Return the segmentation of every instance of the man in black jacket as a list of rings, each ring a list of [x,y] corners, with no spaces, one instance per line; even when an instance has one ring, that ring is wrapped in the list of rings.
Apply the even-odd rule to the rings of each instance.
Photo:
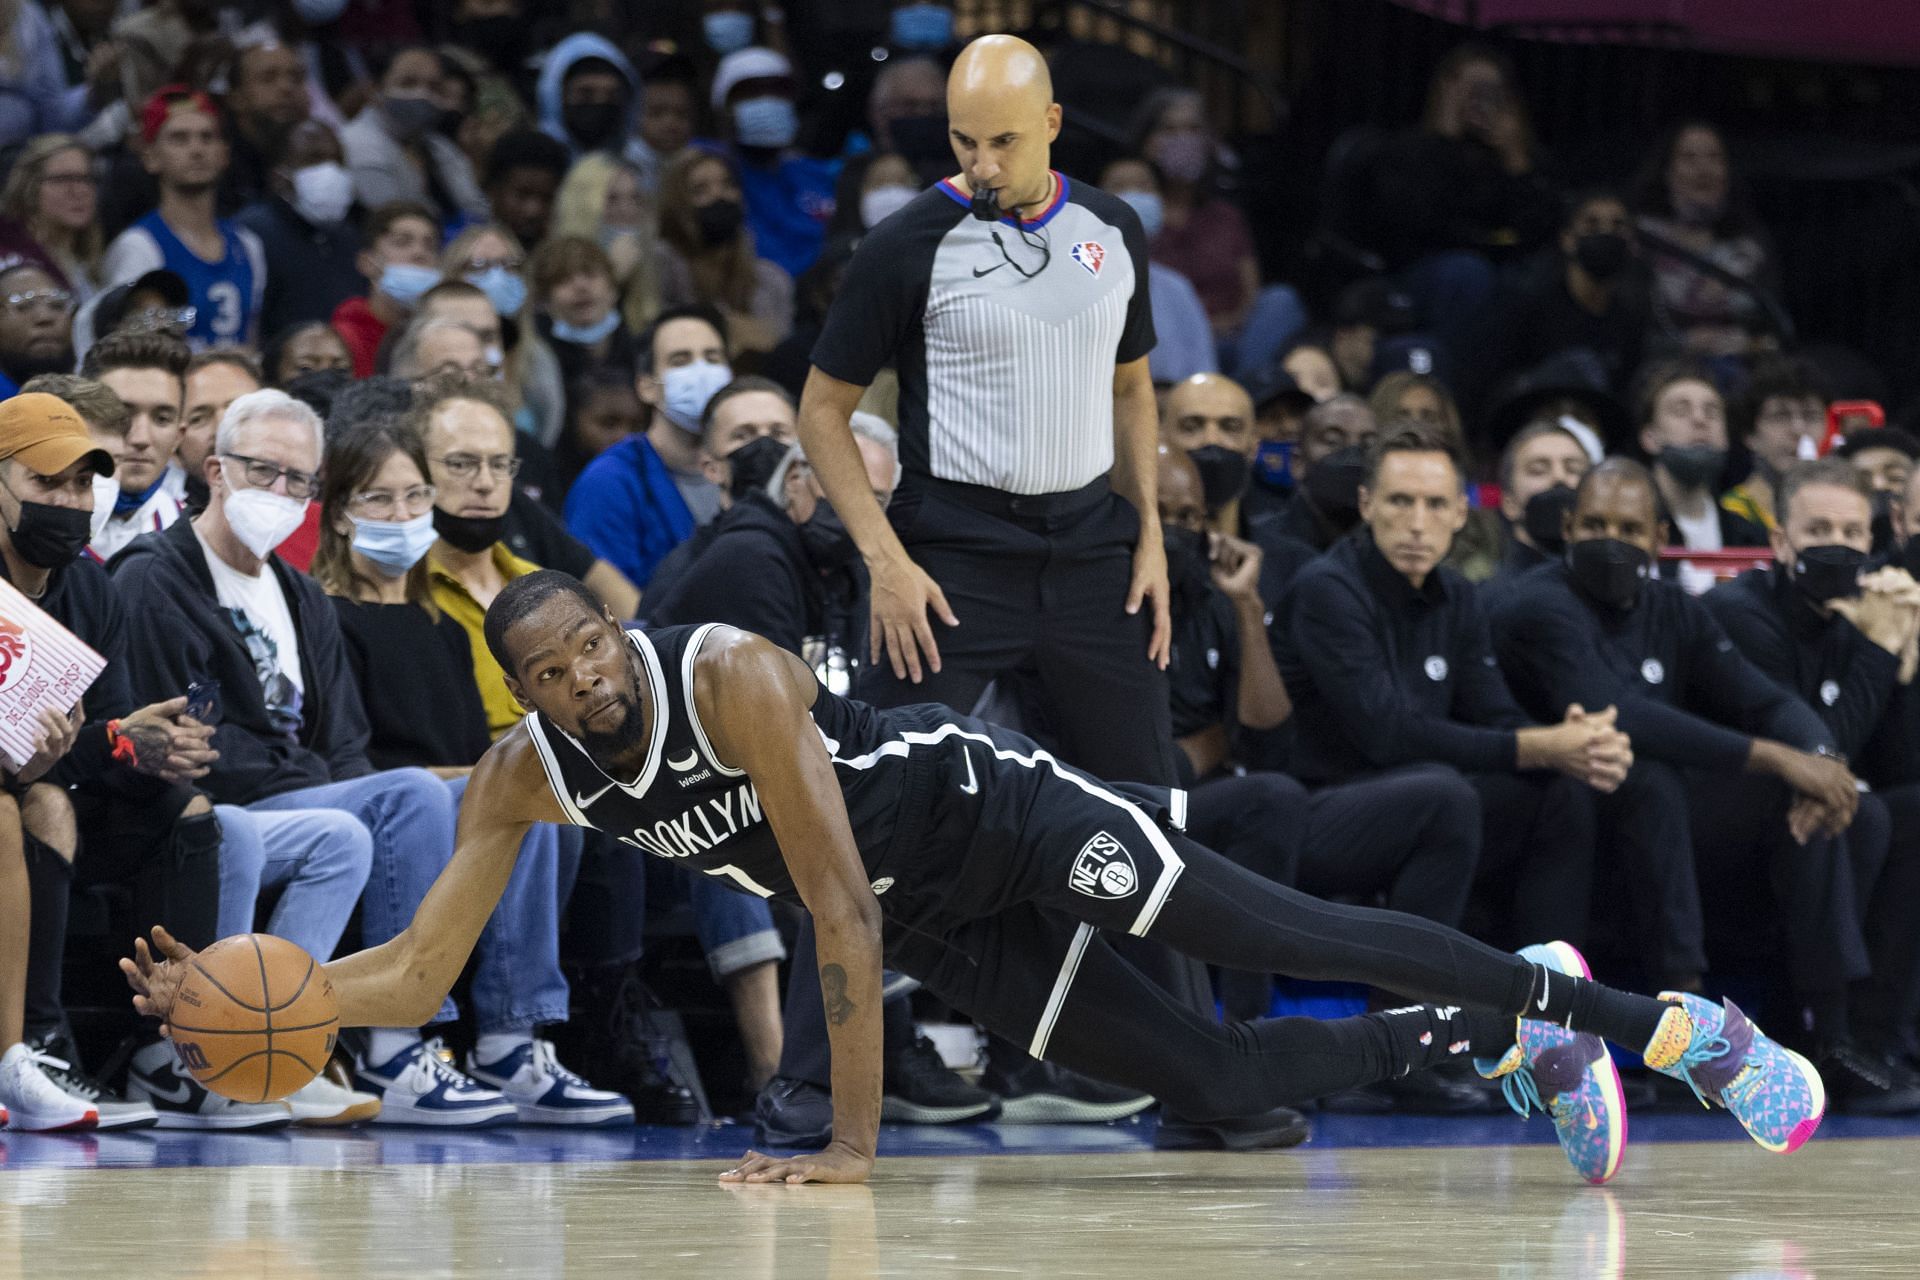
[[[356,264],[362,243],[349,217],[353,200],[352,182],[344,167],[344,150],[332,129],[318,120],[307,120],[293,126],[276,145],[261,198],[241,211],[236,220],[260,236],[268,260],[279,269],[270,274],[265,292],[260,332],[266,339],[299,322],[329,319],[340,304],[365,292],[368,283]]]
[[[1775,505],[1774,567],[1746,573],[1708,594],[1706,602],[1742,653],[1821,721],[1832,747],[1843,758],[1860,758],[1898,689],[1914,675],[1910,653],[1920,630],[1920,590],[1902,569],[1884,569],[1863,577],[1871,541],[1872,507],[1868,484],[1847,459],[1831,458],[1795,465],[1781,480]],[[1861,814],[1873,813],[1886,831],[1875,840],[1856,828],[1830,894],[1833,916],[1812,959],[1826,962],[1813,972],[1830,980],[1809,999],[1821,1048],[1838,1057],[1826,1074],[1842,1105],[1879,1113],[1920,1110],[1920,1079],[1903,1060],[1913,1051],[1914,1015],[1920,1012],[1920,940],[1910,914],[1920,895],[1920,787],[1905,786],[1862,797]],[[1881,1090],[1877,1079],[1862,1081],[1848,1054],[1852,1033],[1894,1080],[1895,1089]],[[1719,797],[1730,838],[1742,833],[1738,796]],[[1789,927],[1806,912],[1810,894],[1798,890],[1782,901]]]
[[[1365,527],[1299,572],[1275,625],[1281,671],[1293,700],[1298,733],[1292,771],[1310,785],[1327,785],[1414,763],[1444,764],[1467,776],[1481,796],[1483,823],[1479,883],[1512,886],[1509,933],[1528,936],[1585,937],[1593,856],[1593,790],[1611,790],[1622,781],[1633,759],[1627,738],[1614,728],[1612,709],[1572,707],[1558,724],[1536,724],[1515,703],[1495,662],[1487,622],[1471,583],[1440,564],[1467,517],[1463,478],[1454,446],[1442,431],[1415,423],[1391,431],[1373,445],[1359,499]]]

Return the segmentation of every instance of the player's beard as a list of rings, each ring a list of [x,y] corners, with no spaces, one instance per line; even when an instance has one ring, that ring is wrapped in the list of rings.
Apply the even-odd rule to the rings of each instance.
[[[600,731],[582,726],[580,737],[581,744],[595,764],[605,771],[616,771],[623,756],[644,744],[645,727],[640,699],[636,696],[620,696],[617,701],[625,708],[625,714],[617,727]]]

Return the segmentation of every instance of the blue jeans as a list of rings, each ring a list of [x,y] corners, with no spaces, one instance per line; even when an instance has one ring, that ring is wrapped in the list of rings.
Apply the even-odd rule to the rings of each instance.
[[[691,910],[694,931],[704,951],[713,977],[718,982],[755,965],[785,959],[786,952],[765,901],[723,886],[722,882],[706,875],[678,873],[648,857],[648,894],[663,894],[669,902],[685,895]]]
[[[322,962],[330,959],[367,883],[373,858],[372,835],[353,815],[332,808],[256,813],[236,806],[218,805],[216,809],[222,832],[218,936],[225,937],[254,931],[261,890],[282,889],[265,931],[293,942]]]

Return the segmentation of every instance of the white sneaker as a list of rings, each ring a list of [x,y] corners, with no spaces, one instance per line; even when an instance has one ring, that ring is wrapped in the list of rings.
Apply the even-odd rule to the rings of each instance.
[[[45,1041],[30,1041],[29,1048],[39,1053],[41,1070],[56,1086],[69,1096],[94,1107],[98,1113],[97,1130],[102,1132],[146,1128],[157,1124],[157,1111],[145,1101],[132,1101],[106,1089],[76,1068],[61,1061],[62,1049]],[[0,1123],[4,1123],[4,1108],[0,1108]]]
[[[482,1064],[470,1056],[468,1066],[475,1079],[499,1089],[514,1105],[521,1123],[588,1126],[633,1124],[634,1108],[624,1095],[594,1088],[587,1081],[558,1063],[552,1042],[535,1039],[514,1049],[496,1063]]]
[[[358,1060],[355,1081],[379,1096],[380,1110],[373,1123],[385,1125],[423,1125],[445,1127],[479,1127],[510,1123],[516,1119],[516,1107],[499,1092],[469,1078],[439,1056],[440,1041],[416,1042],[380,1065]]]
[[[292,1112],[295,1124],[328,1127],[350,1125],[373,1119],[379,1115],[382,1105],[380,1099],[371,1094],[357,1091],[338,1083],[325,1072],[283,1100]]]
[[[255,1131],[284,1127],[292,1121],[292,1112],[282,1103],[242,1103],[209,1091],[181,1069],[169,1042],[160,1041],[136,1051],[128,1069],[128,1094],[131,1100],[148,1102],[158,1114],[158,1128],[221,1131]]]
[[[62,1091],[41,1069],[42,1062],[67,1067],[65,1062],[47,1057],[17,1042],[0,1055],[0,1103],[4,1103],[8,1129],[31,1131],[85,1130],[96,1128],[100,1114],[95,1107]]]

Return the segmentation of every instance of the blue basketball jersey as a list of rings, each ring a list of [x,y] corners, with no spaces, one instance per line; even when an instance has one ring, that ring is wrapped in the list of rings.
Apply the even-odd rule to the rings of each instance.
[[[218,263],[209,263],[189,249],[169,228],[156,210],[134,224],[151,235],[162,252],[165,269],[179,276],[187,285],[190,301],[198,314],[185,335],[196,347],[253,343],[256,322],[256,285],[253,262],[238,234],[237,225],[226,218],[218,222],[224,245],[224,255]]]

